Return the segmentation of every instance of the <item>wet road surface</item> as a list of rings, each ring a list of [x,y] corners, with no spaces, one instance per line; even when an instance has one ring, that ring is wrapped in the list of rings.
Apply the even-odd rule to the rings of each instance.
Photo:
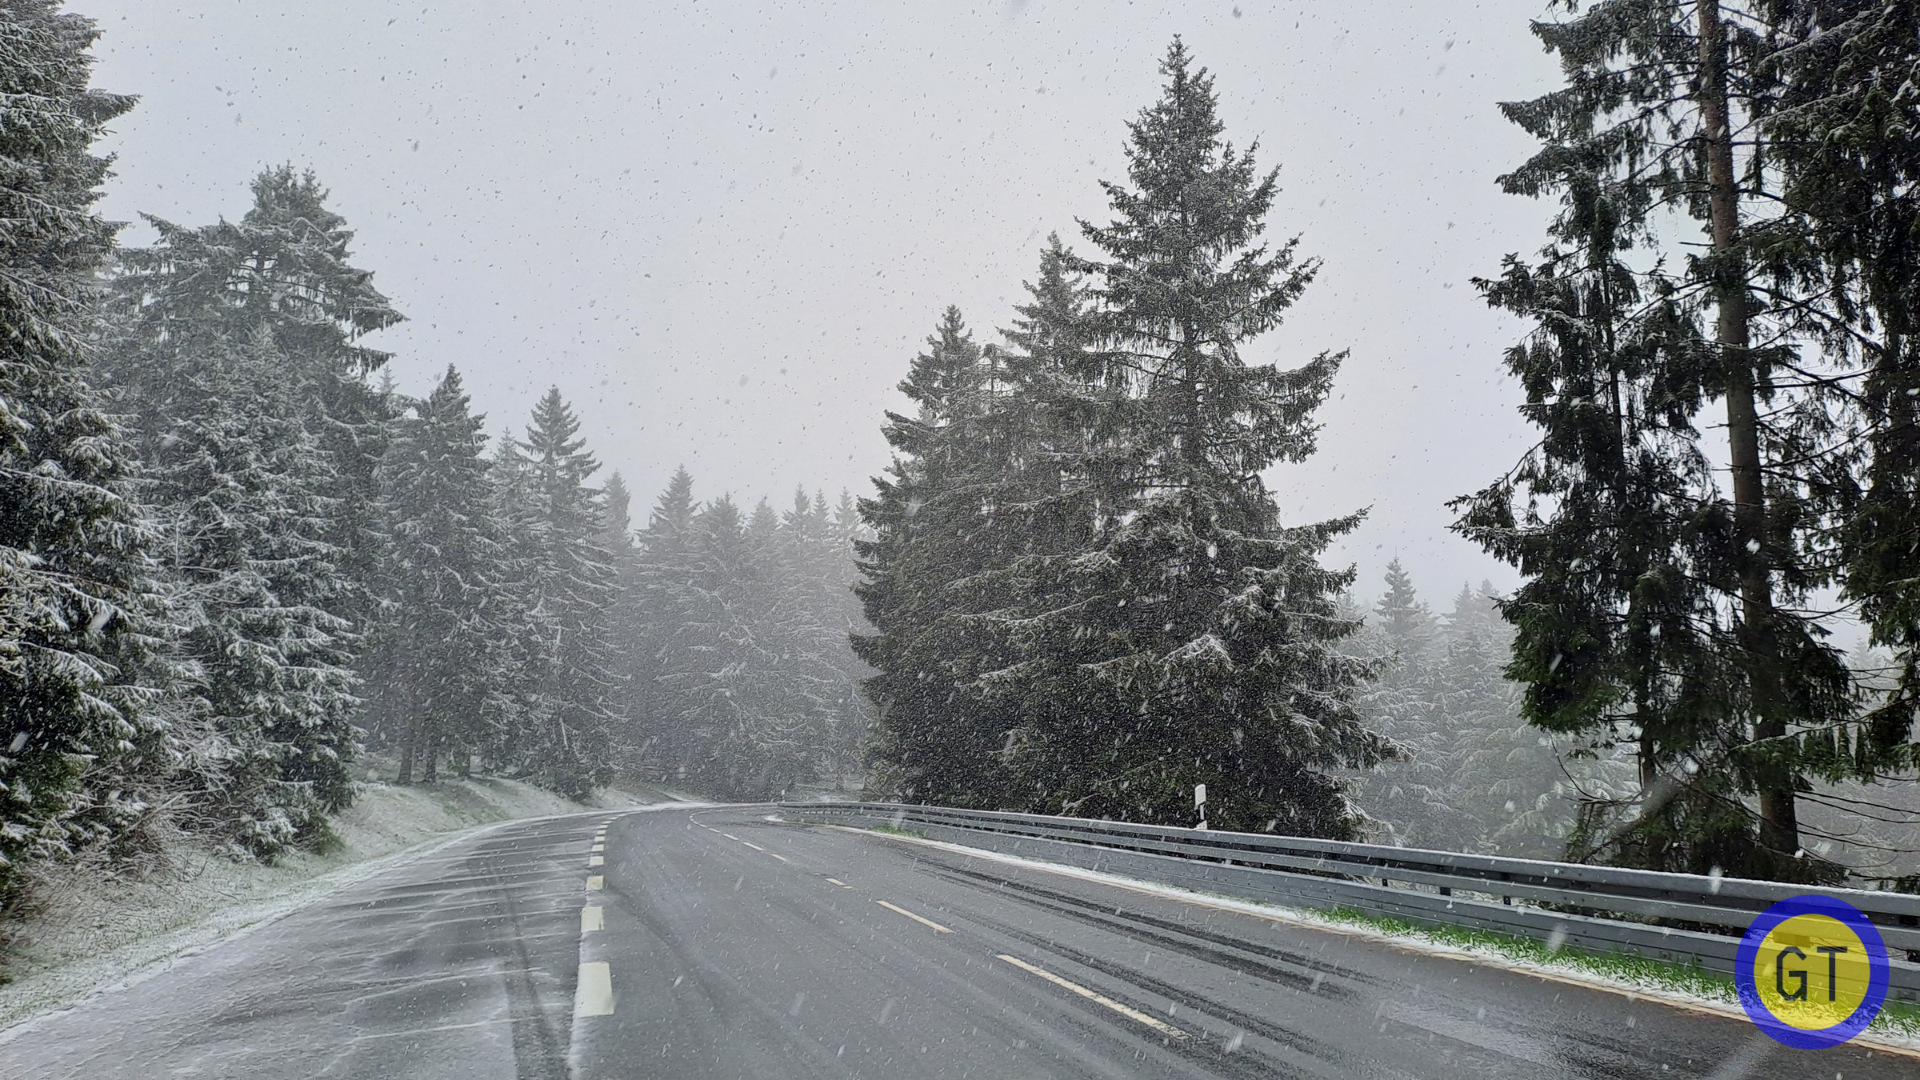
[[[1920,1061],[1852,1047],[1809,1053],[1780,1048],[1743,1022],[1449,959],[876,835],[771,822],[764,807],[585,815],[509,826],[371,883],[0,1043],[0,1076],[441,1077],[852,1077],[1655,1077],[1842,1076],[1848,1080],[1920,1076]]]

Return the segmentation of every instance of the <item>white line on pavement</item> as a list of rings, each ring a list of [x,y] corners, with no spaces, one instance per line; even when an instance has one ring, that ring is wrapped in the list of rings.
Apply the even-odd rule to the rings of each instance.
[[[585,933],[604,930],[603,908],[596,905],[583,906],[581,913],[581,933]]]
[[[609,963],[604,962],[582,962],[579,966],[574,1016],[585,1017],[611,1015],[614,1011],[614,1000]]]
[[[999,954],[997,958],[1082,996],[1175,1039],[1184,1039],[1188,1037],[1187,1033],[1146,1014],[1099,994],[1092,990],[1009,955]]]
[[[883,900],[878,900],[874,902],[888,909],[925,925],[941,933],[954,933],[950,929],[914,913]]]

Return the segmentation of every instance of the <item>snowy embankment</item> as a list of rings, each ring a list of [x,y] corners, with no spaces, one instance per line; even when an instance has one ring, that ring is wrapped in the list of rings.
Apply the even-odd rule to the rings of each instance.
[[[169,853],[173,869],[137,879],[111,876],[97,868],[73,867],[36,884],[31,915],[6,928],[5,983],[0,985],[0,1030],[73,1002],[97,990],[163,970],[168,964],[311,903],[332,892],[405,861],[505,821],[660,801],[658,793],[609,790],[584,805],[517,781],[483,778],[416,787],[361,784],[354,805],[331,821],[342,844],[327,854],[293,853],[271,865],[237,862],[207,850],[184,848]]]

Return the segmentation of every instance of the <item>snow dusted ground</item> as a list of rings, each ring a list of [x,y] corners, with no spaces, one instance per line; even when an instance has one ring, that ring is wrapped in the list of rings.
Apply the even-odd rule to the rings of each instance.
[[[660,801],[656,793],[609,790],[585,805],[513,780],[483,778],[404,788],[378,783],[362,784],[354,805],[332,821],[342,848],[327,855],[297,854],[270,865],[238,863],[209,851],[189,849],[173,852],[177,871],[140,880],[117,879],[82,869],[45,883],[37,894],[37,914],[8,929],[7,974],[12,981],[0,986],[0,1034],[34,1016],[72,1004],[87,995],[151,976],[177,961],[278,918],[350,884],[504,822]]]

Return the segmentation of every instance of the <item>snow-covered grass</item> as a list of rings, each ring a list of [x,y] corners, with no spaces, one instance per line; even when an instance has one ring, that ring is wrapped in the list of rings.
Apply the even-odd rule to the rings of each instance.
[[[499,822],[661,801],[655,792],[609,790],[585,805],[510,779],[447,780],[431,786],[396,787],[377,782],[360,784],[354,805],[332,820],[337,840],[324,854],[296,853],[267,864],[239,862],[187,843],[165,852],[165,868],[139,876],[116,874],[97,864],[64,867],[40,877],[33,885],[26,916],[5,927],[5,949],[0,962],[0,1029],[71,1003],[98,988],[163,969],[169,963],[304,906],[336,890]]]
[[[1422,926],[1347,910],[1316,911],[1262,903],[913,836],[882,827],[862,830],[836,825],[829,828],[878,833],[902,842],[938,847],[968,856],[1088,880],[1286,924],[1369,939],[1398,948],[1457,959],[1623,995],[1743,1020],[1747,1019],[1732,979],[1694,967],[1630,955],[1597,953],[1573,948],[1550,948],[1547,943],[1472,929]],[[1854,1041],[1911,1057],[1920,1056],[1920,1009],[1907,1002],[1888,1001],[1874,1023]]]

